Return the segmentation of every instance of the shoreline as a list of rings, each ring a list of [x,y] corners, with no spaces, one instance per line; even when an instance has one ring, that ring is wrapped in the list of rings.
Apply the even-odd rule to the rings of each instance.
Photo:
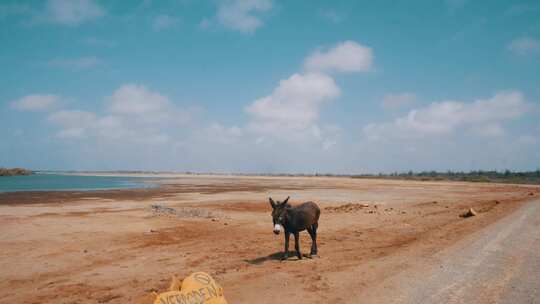
[[[212,187],[214,182],[218,182],[217,186],[225,180],[225,185],[234,180],[258,183],[266,181],[283,181],[288,180],[299,183],[311,181],[315,182],[320,181],[337,182],[346,180],[351,183],[364,181],[370,183],[381,183],[391,185],[397,185],[405,183],[414,185],[437,186],[456,186],[460,185],[467,186],[490,187],[516,187],[526,191],[538,189],[539,185],[529,184],[512,184],[506,183],[451,181],[441,180],[435,181],[431,180],[427,181],[394,179],[378,178],[353,178],[318,176],[278,176],[274,177],[268,176],[232,176],[175,174],[151,175],[124,173],[120,174],[114,173],[101,173],[97,176],[93,173],[73,173],[64,175],[110,177],[152,178],[157,180],[143,187],[137,187],[90,189],[42,190],[32,190],[0,191],[0,205],[33,204],[39,204],[53,202],[57,199],[61,200],[94,198],[107,199],[131,199],[136,201],[185,192],[184,186],[190,186],[181,182],[192,181],[205,184],[205,188]],[[228,189],[221,187],[220,192],[233,192],[235,187]],[[261,188],[270,188],[270,184]]]
[[[157,177],[119,176],[105,176],[83,175],[52,173],[39,173],[28,176],[9,176],[0,178],[0,194],[5,193],[28,192],[79,192],[102,191],[109,191],[135,189],[148,189],[158,187],[165,178]]]
[[[279,178],[302,179],[306,178],[313,179],[345,179],[374,180],[402,182],[435,183],[441,182],[460,183],[490,184],[536,186],[540,185],[540,181],[534,180],[518,180],[510,178],[506,179],[495,179],[491,180],[485,179],[478,180],[470,179],[458,179],[447,177],[417,177],[419,176],[408,177],[401,175],[392,176],[390,175],[374,175],[336,174],[272,174],[228,173],[197,173],[175,172],[135,172],[113,171],[34,171],[36,175],[47,174],[71,176],[119,177],[149,178],[162,179],[176,179],[183,178],[187,179],[198,178],[205,178],[209,179],[213,178],[228,179],[272,179]]]

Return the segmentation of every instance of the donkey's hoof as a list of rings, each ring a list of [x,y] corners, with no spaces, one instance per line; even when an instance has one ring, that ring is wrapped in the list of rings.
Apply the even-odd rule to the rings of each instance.
[[[314,253],[316,254],[310,254],[310,258],[313,258],[311,259],[315,258],[319,258],[318,254]]]

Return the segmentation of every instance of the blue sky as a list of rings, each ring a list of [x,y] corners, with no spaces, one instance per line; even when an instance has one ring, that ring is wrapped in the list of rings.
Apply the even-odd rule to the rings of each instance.
[[[0,6],[0,137],[0,166],[39,169],[109,170],[157,170],[239,172],[370,173],[415,170],[462,170],[495,169],[532,170],[540,168],[540,4],[536,1],[495,1],[485,2],[460,0],[422,1],[280,1],[276,0],[168,1],[144,1],[50,0],[46,1],[1,1]]]

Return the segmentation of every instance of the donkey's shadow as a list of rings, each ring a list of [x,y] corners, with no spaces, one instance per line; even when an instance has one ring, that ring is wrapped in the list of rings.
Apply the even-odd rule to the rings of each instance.
[[[274,260],[275,261],[282,261],[283,254],[284,253],[280,251],[266,256],[260,257],[253,259],[249,259],[243,260],[246,262],[252,265],[259,265],[265,263],[265,262]],[[296,258],[296,251],[290,251],[288,252],[289,258],[286,260],[296,261],[300,261],[300,260]],[[305,259],[311,257],[305,254],[303,254],[302,255]]]

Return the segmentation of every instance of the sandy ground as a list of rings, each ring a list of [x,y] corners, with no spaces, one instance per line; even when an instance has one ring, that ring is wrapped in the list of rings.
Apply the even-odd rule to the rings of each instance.
[[[540,187],[511,185],[446,182],[419,182],[341,178],[312,178],[195,176],[171,177],[158,189],[80,192],[6,193],[0,195],[0,303],[152,303],[152,292],[165,290],[173,274],[183,277],[194,271],[207,271],[223,286],[228,303],[357,303],[361,299],[369,299],[369,303],[386,303],[388,299],[373,293],[404,273],[420,273],[422,265],[430,263],[448,249],[509,215],[540,196]],[[280,200],[290,195],[292,204],[313,200],[323,209],[319,226],[319,258],[298,260],[294,256],[283,262],[278,260],[283,246],[283,236],[273,236],[270,209],[267,199],[269,195]],[[153,203],[177,209],[181,216],[156,214],[150,207]],[[304,253],[309,253],[310,240],[307,233],[302,233],[301,246]],[[458,216],[472,206],[479,214],[468,219]]]

